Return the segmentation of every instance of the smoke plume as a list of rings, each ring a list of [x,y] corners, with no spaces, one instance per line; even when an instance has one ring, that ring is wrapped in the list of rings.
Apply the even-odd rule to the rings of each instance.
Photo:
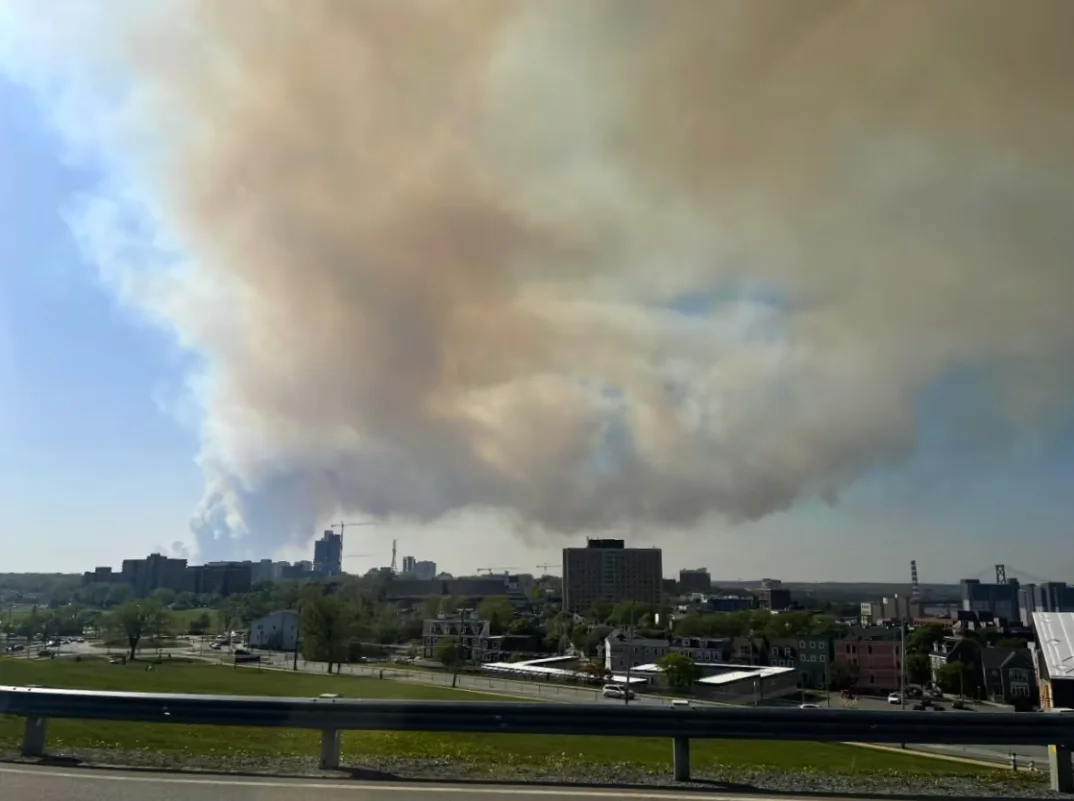
[[[99,145],[124,182],[84,206],[75,225],[109,281],[205,359],[194,385],[201,403],[206,496],[193,521],[202,555],[307,538],[320,518],[339,511],[428,521],[469,506],[505,510],[523,525],[566,532],[623,525],[687,526],[714,512],[732,520],[756,519],[810,497],[833,498],[871,467],[905,460],[914,450],[920,393],[955,370],[977,376],[978,402],[1016,429],[1037,425],[1070,401],[1074,371],[1074,50],[1071,0],[675,0],[391,0],[173,0],[102,9],[63,39],[37,31],[38,69],[66,77],[69,130]],[[71,120],[90,83],[110,113]]]

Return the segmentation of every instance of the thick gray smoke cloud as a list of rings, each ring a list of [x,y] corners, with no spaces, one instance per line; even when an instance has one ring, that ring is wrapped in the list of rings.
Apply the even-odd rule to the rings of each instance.
[[[559,532],[633,524],[686,526],[711,513],[752,520],[816,494],[830,499],[870,467],[903,459],[915,448],[916,400],[923,389],[955,368],[986,376],[984,402],[1017,426],[1033,425],[1070,400],[1074,342],[1074,50],[1071,0],[719,0],[466,0],[238,0],[173,2],[108,12],[63,43],[72,68],[92,56],[119,109],[99,126],[126,169],[129,190],[188,260],[165,271],[132,274],[101,202],[82,216],[80,229],[126,297],[148,309],[207,359],[200,383],[207,496],[193,523],[203,555],[217,555],[252,537],[258,550],[312,534],[315,521],[338,511],[427,519],[470,506],[506,509],[528,524]]]

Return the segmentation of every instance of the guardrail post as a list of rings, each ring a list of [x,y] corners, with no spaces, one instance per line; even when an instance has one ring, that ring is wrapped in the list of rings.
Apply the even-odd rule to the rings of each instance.
[[[673,749],[673,763],[674,779],[677,781],[689,781],[691,776],[690,761],[690,740],[686,737],[675,737]]]
[[[22,755],[26,757],[43,757],[45,753],[45,747],[48,719],[39,717],[26,717],[22,746]]]
[[[1067,793],[1074,792],[1074,766],[1072,766],[1071,749],[1070,745],[1050,745],[1049,750],[1051,788],[1053,791]]]
[[[320,768],[324,770],[334,770],[339,768],[340,762],[340,753],[341,731],[333,729],[327,729],[321,731],[321,743]],[[320,694],[320,698],[331,700],[340,697],[339,694],[331,693]]]

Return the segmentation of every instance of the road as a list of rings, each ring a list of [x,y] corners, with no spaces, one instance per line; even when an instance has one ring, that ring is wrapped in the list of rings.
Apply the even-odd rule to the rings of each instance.
[[[203,778],[177,775],[15,766],[0,766],[0,781],[5,797],[25,801],[137,801],[173,801],[293,801],[310,798],[320,801],[456,801],[516,801],[521,798],[537,797],[544,801],[600,801],[604,799],[630,801],[746,801],[776,801],[776,797],[753,793],[745,794],[679,792],[669,789],[638,791],[619,789],[490,786],[470,784],[377,783],[307,779],[229,778],[217,776]],[[780,794],[779,801],[795,801],[794,797]],[[840,801],[856,801],[852,797],[840,795]],[[811,795],[811,801],[823,801],[821,796]]]

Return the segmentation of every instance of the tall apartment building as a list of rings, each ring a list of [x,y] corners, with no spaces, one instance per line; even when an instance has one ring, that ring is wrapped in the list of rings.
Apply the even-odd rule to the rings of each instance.
[[[327,529],[320,540],[316,541],[314,545],[314,571],[326,577],[334,577],[342,574],[342,559],[343,553],[342,534]]]
[[[402,560],[402,572],[405,574],[411,574],[415,572],[416,559],[412,556],[404,556]]]
[[[701,593],[706,594],[712,591],[712,583],[710,575],[706,567],[696,569],[682,569],[679,573],[679,590],[684,594]]]
[[[187,559],[174,559],[155,552],[143,559],[131,559],[123,560],[120,581],[133,587],[136,594],[144,596],[157,589],[181,590],[183,578],[187,565]]]
[[[627,600],[656,605],[660,602],[662,587],[662,551],[657,548],[626,548],[623,540],[605,539],[589,539],[585,548],[564,548],[563,553],[563,610],[584,615],[597,602],[602,601],[614,604]]]
[[[435,561],[427,560],[418,560],[414,566],[414,573],[416,577],[425,580],[433,580],[437,575],[437,565]]]

